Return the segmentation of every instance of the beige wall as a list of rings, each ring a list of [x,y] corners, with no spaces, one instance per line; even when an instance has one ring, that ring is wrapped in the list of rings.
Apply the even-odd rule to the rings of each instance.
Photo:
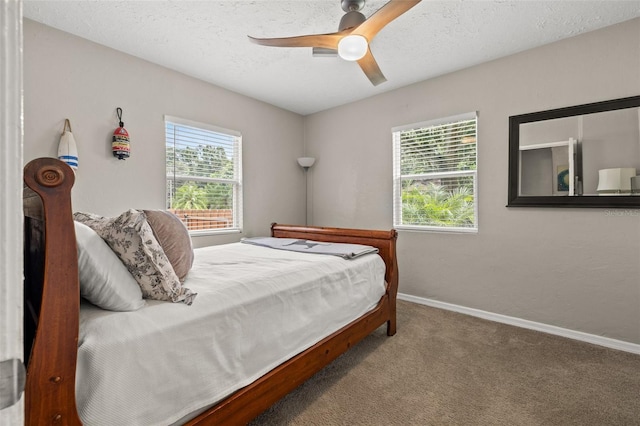
[[[473,234],[399,232],[400,292],[640,344],[640,210],[507,208],[508,136],[508,116],[640,94],[640,19],[628,22],[430,80],[306,117],[305,131],[308,154],[318,159],[309,176],[313,181],[313,216],[315,225],[387,228],[392,227],[392,127],[478,110],[479,233]]]
[[[57,147],[65,118],[69,118],[78,147],[80,164],[73,194],[74,209],[108,215],[115,215],[129,208],[165,208],[164,127],[163,115],[170,115],[239,131],[243,136],[244,205],[244,228],[247,235],[266,235],[272,222],[303,223],[305,212],[304,196],[305,186],[304,175],[296,160],[303,152],[303,117],[298,115],[234,93],[26,19],[24,25],[24,125],[25,131],[24,162],[42,156],[57,156]],[[109,153],[111,136],[118,123],[115,113],[116,107],[123,108],[123,120],[131,138],[132,157],[120,162]],[[197,245],[234,241],[240,238],[239,234],[196,239]]]

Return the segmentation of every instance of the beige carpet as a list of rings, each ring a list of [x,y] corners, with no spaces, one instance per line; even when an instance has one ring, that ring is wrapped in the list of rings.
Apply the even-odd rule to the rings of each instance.
[[[252,422],[252,426],[273,425],[640,425],[640,356],[420,305],[398,301],[398,331],[395,337],[387,337],[383,326]]]

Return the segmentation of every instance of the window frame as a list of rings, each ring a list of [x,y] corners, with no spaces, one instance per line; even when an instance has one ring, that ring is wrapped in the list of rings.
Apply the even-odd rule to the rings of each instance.
[[[393,227],[400,230],[432,232],[473,233],[478,233],[479,226],[478,209],[478,152],[477,148],[478,134],[478,115],[476,111],[400,126],[392,127],[393,157]],[[454,171],[433,172],[401,175],[401,169],[402,161],[399,136],[401,132],[412,130],[419,130],[464,121],[475,120],[475,124],[476,152],[475,151],[476,165],[475,169]],[[404,224],[402,222],[402,210],[403,206],[402,195],[402,184],[404,180],[427,179],[435,179],[445,177],[464,177],[471,176],[473,180],[474,225],[470,227]]]
[[[170,182],[174,183],[180,180],[188,180],[196,182],[231,184],[233,197],[232,204],[232,212],[233,222],[231,227],[202,229],[196,230],[189,230],[190,236],[202,236],[220,234],[243,233],[243,188],[242,157],[242,134],[238,131],[228,129],[217,126],[211,124],[194,121],[173,116],[164,115],[165,141],[165,171],[167,162],[167,124],[170,123],[175,126],[186,127],[202,131],[216,133],[235,138],[234,146],[236,153],[233,157],[234,167],[234,178],[230,179],[224,178],[219,178],[187,176],[183,176],[167,173],[165,177],[165,205],[168,205],[171,188],[169,188]]]

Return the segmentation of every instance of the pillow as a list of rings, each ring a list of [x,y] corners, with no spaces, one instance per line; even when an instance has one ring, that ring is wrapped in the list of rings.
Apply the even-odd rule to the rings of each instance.
[[[103,238],[124,264],[140,286],[143,298],[176,302],[182,302],[188,305],[192,303],[196,294],[181,284],[171,265],[158,242],[154,236],[143,212],[131,209],[114,218],[107,218],[92,214],[78,212],[74,214],[74,219],[85,224],[93,229],[99,236]]]
[[[162,210],[143,210],[153,233],[168,259],[180,281],[183,283],[187,275],[193,264],[194,256],[192,242],[188,230],[182,221],[174,214],[168,211]]]
[[[140,287],[124,265],[101,237],[89,227],[79,222],[74,222],[77,243],[80,291],[83,297],[100,308],[113,311],[132,311],[141,308],[144,304]]]

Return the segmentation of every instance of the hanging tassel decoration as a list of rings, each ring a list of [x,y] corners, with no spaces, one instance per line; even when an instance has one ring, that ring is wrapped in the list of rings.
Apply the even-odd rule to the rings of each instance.
[[[58,159],[64,162],[72,168],[75,172],[77,169],[79,164],[76,143],[72,133],[69,119],[65,119],[65,122],[58,149]]]
[[[118,107],[116,111],[119,121],[119,127],[114,131],[112,141],[112,149],[113,155],[119,159],[119,160],[123,160],[130,157],[130,144],[129,135],[127,131],[124,127],[124,123],[122,121],[122,109]]]

